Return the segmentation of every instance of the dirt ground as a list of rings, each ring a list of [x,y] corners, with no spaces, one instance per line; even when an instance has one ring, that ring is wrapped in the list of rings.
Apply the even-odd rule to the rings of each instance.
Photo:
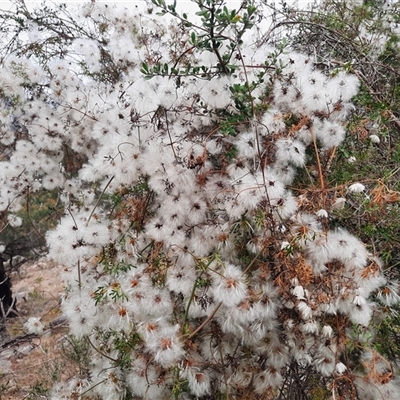
[[[12,290],[17,299],[18,317],[8,320],[7,329],[10,339],[0,347],[0,400],[14,400],[25,399],[29,400],[42,399],[47,399],[49,391],[55,382],[68,379],[74,375],[76,368],[66,357],[65,346],[67,338],[67,326],[60,314],[60,300],[64,290],[61,278],[63,266],[44,260],[30,264],[25,264],[20,267],[20,271],[12,275]],[[39,335],[28,335],[24,328],[24,324],[31,316],[40,318],[45,327],[43,334]]]

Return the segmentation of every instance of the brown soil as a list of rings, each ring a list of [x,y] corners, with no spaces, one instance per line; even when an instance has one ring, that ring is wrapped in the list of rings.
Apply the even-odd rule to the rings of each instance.
[[[64,350],[67,334],[67,325],[61,317],[59,303],[64,290],[61,278],[62,266],[46,261],[41,261],[31,264],[24,264],[20,269],[19,274],[15,273],[12,277],[13,293],[16,297],[19,316],[7,321],[7,330],[10,337],[8,341],[0,346],[0,400],[11,400],[24,399],[31,400],[48,398],[49,391],[55,382],[67,379],[74,375],[76,371],[75,365],[67,358]],[[24,324],[31,317],[39,317],[46,328],[42,335],[28,335],[24,328]]]

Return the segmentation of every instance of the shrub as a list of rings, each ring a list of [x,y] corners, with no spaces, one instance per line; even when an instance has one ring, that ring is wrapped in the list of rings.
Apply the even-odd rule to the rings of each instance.
[[[61,305],[74,337],[88,342],[92,353],[88,375],[54,387],[52,399],[96,394],[104,399],[135,398],[159,399],[222,398],[358,398],[365,389],[393,400],[398,394],[390,365],[374,348],[374,323],[382,311],[398,303],[397,287],[383,276],[381,263],[352,232],[330,223],[345,199],[363,203],[369,189],[356,178],[342,181],[342,194],[329,180],[329,169],[346,137],[347,124],[355,105],[350,100],[359,93],[360,79],[341,63],[333,75],[319,69],[310,57],[293,51],[284,40],[273,45],[254,36],[253,28],[261,14],[254,2],[244,1],[237,10],[230,10],[223,1],[196,0],[198,21],[161,0],[153,0],[154,8],[125,9],[92,2],[72,11],[64,5],[29,12],[23,5],[12,15],[16,32],[3,58],[2,91],[2,145],[0,210],[11,217],[20,210],[25,194],[58,189],[65,211],[56,228],[47,232],[48,255],[68,268],[64,278],[68,289]]]

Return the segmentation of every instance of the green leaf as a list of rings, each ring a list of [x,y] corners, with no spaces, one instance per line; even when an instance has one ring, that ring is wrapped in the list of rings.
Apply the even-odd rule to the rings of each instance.
[[[201,10],[203,11],[199,11],[194,14],[204,18],[205,22],[206,21],[210,19],[210,13],[206,10]]]
[[[203,11],[199,11],[194,14],[198,16],[203,16],[208,12],[205,10],[201,10]]]
[[[149,71],[147,63],[143,62],[141,66],[141,68],[142,66],[141,71],[145,71],[147,74]]]
[[[247,8],[248,15],[251,16],[256,12],[256,7],[252,5],[249,5]]]

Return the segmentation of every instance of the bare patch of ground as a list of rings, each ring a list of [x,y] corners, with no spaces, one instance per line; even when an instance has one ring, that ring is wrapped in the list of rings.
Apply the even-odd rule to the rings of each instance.
[[[7,329],[10,339],[0,347],[0,400],[7,400],[24,399],[28,400],[47,399],[50,390],[54,383],[69,379],[77,373],[77,366],[68,356],[68,328],[61,316],[60,307],[60,300],[64,290],[61,278],[63,266],[46,261],[40,261],[35,263],[22,265],[18,274],[12,275],[13,293],[17,298],[17,308],[20,316],[7,320]],[[24,323],[31,317],[40,318],[45,327],[43,334],[39,335],[29,335],[24,328]]]

